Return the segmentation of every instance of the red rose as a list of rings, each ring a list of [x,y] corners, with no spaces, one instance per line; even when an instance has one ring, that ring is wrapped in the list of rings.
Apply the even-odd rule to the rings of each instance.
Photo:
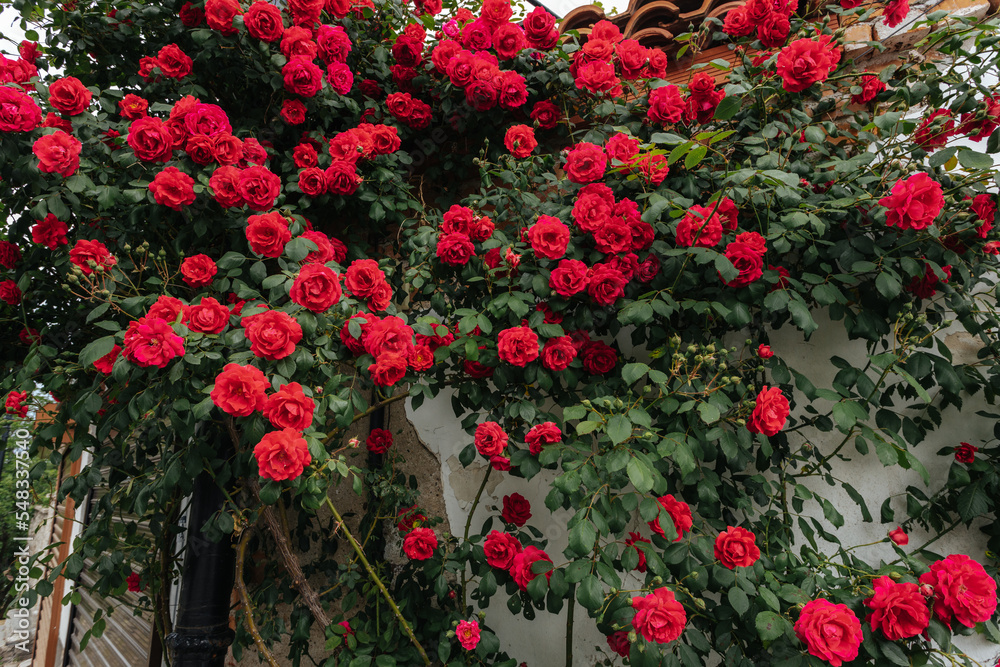
[[[284,87],[288,92],[306,97],[313,97],[320,91],[323,81],[323,72],[310,58],[302,56],[294,56],[282,68]]]
[[[764,386],[756,398],[756,403],[750,418],[747,422],[747,429],[752,433],[762,433],[768,436],[774,436],[784,428],[790,411],[789,402],[783,395],[780,389],[776,387],[771,388]]]
[[[156,366],[163,369],[173,359],[184,354],[184,339],[175,333],[169,324],[164,320],[153,317],[147,317],[131,322],[124,336],[124,348],[123,353],[126,358],[140,366]]]
[[[529,156],[538,144],[535,138],[533,129],[527,125],[516,125],[509,128],[505,134],[504,145],[513,157],[521,159]]]
[[[899,25],[905,18],[909,12],[910,7],[909,0],[892,0],[886,4],[882,14],[887,28],[893,28]]]
[[[582,349],[580,355],[585,370],[592,375],[603,375],[608,373],[614,369],[617,364],[617,354],[612,347],[600,341],[592,341],[587,343]]]
[[[605,638],[610,649],[623,658],[628,658],[630,653],[631,645],[628,639],[628,632],[624,631],[618,631],[613,633]]]
[[[99,371],[105,374],[112,374],[114,364],[122,352],[122,349],[119,345],[115,344],[110,352],[93,362],[94,367]]]
[[[757,34],[763,46],[767,48],[777,48],[783,46],[787,40],[790,33],[790,24],[789,17],[776,12],[771,12],[766,21],[757,25]]]
[[[640,534],[629,531],[629,537],[625,542],[626,546],[630,546],[635,550],[638,555],[638,561],[634,569],[640,573],[644,573],[647,571],[646,554],[644,550],[634,545],[638,542],[649,544],[653,544],[650,540],[643,537]]]
[[[177,103],[171,112],[170,119],[182,118],[184,127],[189,135],[202,134],[213,136],[221,132],[232,132],[232,126],[225,111],[218,105],[202,103],[196,100],[181,106],[189,98],[184,98]],[[180,107],[181,111],[176,117],[174,112]]]
[[[647,523],[651,530],[655,533],[671,541],[680,541],[685,533],[689,532],[693,526],[692,514],[689,505],[682,501],[675,499],[671,493],[656,499],[671,518],[677,533],[673,536],[667,536],[660,524],[658,517]]]
[[[170,323],[176,322],[178,318],[184,311],[185,306],[179,299],[165,295],[161,295],[149,309],[147,313],[146,317],[150,319],[158,318]]]
[[[544,422],[532,427],[525,436],[525,441],[529,446],[529,453],[537,456],[541,451],[544,445],[551,444],[560,443],[562,439],[562,433],[558,426],[552,422]]]
[[[49,86],[49,104],[58,111],[70,116],[82,114],[91,103],[92,94],[82,83],[79,79],[71,76],[58,79]]]
[[[75,174],[79,167],[82,143],[74,137],[62,131],[57,131],[51,134],[44,135],[35,140],[32,151],[39,160],[38,169],[45,173],[57,173],[65,178]]]
[[[508,435],[497,422],[490,421],[481,423],[477,427],[474,440],[477,451],[483,456],[488,458],[502,453],[507,446],[508,442]]]
[[[897,526],[897,528],[889,531],[888,534],[889,539],[895,544],[901,546],[908,544],[909,540],[907,533],[903,530],[901,526]]]
[[[294,479],[300,476],[305,468],[311,463],[311,457],[306,440],[302,437],[300,433],[289,427],[281,430],[266,433],[254,449],[254,456],[257,462],[261,477],[278,481]]]
[[[321,264],[306,264],[302,268],[293,283],[290,293],[290,297],[293,302],[317,313],[323,312],[340,300],[342,293],[339,277],[333,270]]]
[[[427,520],[427,517],[422,514],[418,509],[417,505],[413,505],[405,508],[400,508],[397,512],[397,527],[400,532],[407,533]]]
[[[251,166],[241,172],[238,187],[239,194],[253,210],[264,211],[271,209],[281,190],[281,181],[279,177],[262,166]]]
[[[275,428],[284,429],[292,429],[298,432],[308,429],[312,425],[315,408],[315,402],[303,393],[301,384],[294,382],[281,385],[280,390],[267,397],[262,410],[263,415]]]
[[[760,551],[755,542],[756,536],[752,532],[742,528],[729,526],[726,531],[721,532],[717,537],[714,547],[715,558],[724,566],[730,569],[738,567],[748,567],[754,564],[760,557]]]
[[[258,357],[274,360],[285,358],[293,353],[296,345],[302,339],[302,329],[294,317],[282,311],[270,310],[250,318],[245,328],[246,337],[251,342],[251,352]]]
[[[587,291],[595,303],[604,306],[611,306],[624,295],[624,288],[629,280],[618,270],[607,264],[595,266],[591,271],[588,280]]]
[[[221,165],[232,165],[236,164],[242,160],[244,156],[243,149],[243,142],[228,132],[221,132],[211,137],[211,153],[213,158]]]
[[[0,87],[0,132],[30,132],[39,126],[42,122],[41,109],[33,99],[21,90],[9,87]]]
[[[406,359],[409,355],[413,346],[413,331],[401,318],[393,316],[380,319],[373,315],[364,315],[372,320],[364,330],[363,341],[364,350],[376,358],[388,354],[397,355]]]
[[[218,270],[214,261],[208,256],[204,254],[199,254],[187,258],[183,261],[180,268],[183,280],[192,288],[197,288],[206,286],[211,284]]]
[[[484,543],[484,550],[487,562],[492,567],[507,570],[511,568],[516,555],[522,552],[522,546],[515,537],[505,532],[493,530],[489,534]]]
[[[757,352],[758,356],[762,359],[768,359],[774,356],[770,346],[763,344],[759,344]]]
[[[652,594],[642,597],[633,597],[631,603],[636,613],[631,623],[636,631],[640,635],[647,641],[661,643],[666,643],[677,639],[683,631],[686,623],[686,614],[682,605],[676,601],[673,592],[664,587],[655,590]]]
[[[887,209],[886,226],[897,226],[902,230],[912,229],[921,230],[931,225],[944,206],[943,191],[941,185],[924,172],[917,172],[905,180],[901,179],[894,184],[890,195],[886,195],[879,200],[879,204]]]
[[[324,173],[328,192],[339,195],[349,195],[355,193],[363,180],[357,173],[354,165],[343,161],[334,161],[331,167],[327,168]]]
[[[137,120],[140,118],[147,117],[148,113],[148,101],[141,97],[130,93],[125,95],[123,99],[118,104],[122,117],[129,120]]]
[[[572,182],[583,184],[598,180],[603,177],[607,163],[607,157],[601,147],[591,143],[581,142],[568,151],[565,169],[567,176]]]
[[[185,2],[179,12],[179,17],[185,27],[190,28],[198,27],[205,19],[204,11],[190,2]]]
[[[330,239],[324,233],[317,231],[306,231],[299,236],[313,243],[317,246],[317,250],[312,251],[304,258],[303,263],[313,263],[324,264],[329,261],[335,260],[336,256],[334,246]]]
[[[170,78],[181,79],[190,74],[192,70],[193,64],[192,59],[188,56],[175,44],[168,44],[160,49],[156,59],[161,72],[166,76]]]
[[[835,70],[840,59],[840,49],[831,43],[832,37],[828,35],[822,35],[817,40],[809,39],[799,39],[792,42],[780,51],[776,64],[777,73],[782,79],[784,89],[789,92],[802,92],[815,83],[824,80]]]
[[[572,342],[569,336],[561,336],[547,340],[543,347],[541,355],[543,366],[549,370],[560,371],[565,369],[577,357],[577,351]]]
[[[442,232],[450,234],[455,233],[470,235],[475,217],[474,212],[470,208],[453,204],[448,211],[444,213],[441,228]]]
[[[401,142],[396,128],[381,124],[371,126],[371,135],[373,146],[374,155],[388,155],[397,151],[401,147]]]
[[[552,272],[549,279],[549,286],[562,297],[567,298],[587,288],[589,271],[585,264],[581,260],[563,259]]]
[[[858,649],[863,638],[860,622],[851,610],[845,604],[834,604],[824,599],[816,599],[805,604],[794,626],[794,630],[799,639],[805,643],[810,654],[828,662],[834,667],[838,667],[844,662],[854,660],[858,655]]]
[[[384,454],[393,446],[393,437],[391,432],[387,430],[379,428],[373,428],[366,439],[366,446],[369,452],[377,454]]]
[[[68,242],[66,234],[68,230],[66,223],[57,219],[52,213],[48,213],[44,220],[38,220],[36,224],[31,228],[32,238],[33,242],[53,250],[62,245],[66,245]]]
[[[217,203],[224,208],[243,206],[244,201],[239,192],[239,183],[241,170],[232,166],[224,166],[215,169],[209,181],[209,185],[212,189],[213,195]]]
[[[927,116],[914,132],[913,137],[914,142],[921,148],[929,152],[945,146],[949,137],[955,134],[955,122],[950,109],[937,109]]]
[[[373,364],[369,365],[368,370],[375,384],[381,386],[392,386],[401,380],[405,376],[408,365],[408,356],[392,353],[386,353],[378,356]]]
[[[290,100],[286,99],[283,103],[280,113],[283,120],[290,125],[297,125],[304,122],[307,110],[304,104],[298,100]]]
[[[167,206],[179,212],[183,206],[189,205],[195,201],[196,196],[193,188],[195,180],[175,167],[167,167],[156,175],[148,187],[151,192],[156,203]]]
[[[709,207],[693,205],[678,224],[675,234],[678,246],[690,247],[695,246],[709,248],[716,246],[720,242],[722,235],[722,223],[714,207]]]
[[[288,222],[279,212],[272,212],[265,214],[248,216],[248,225],[246,229],[246,237],[253,252],[264,257],[277,257],[281,255],[287,242],[291,239],[291,233],[288,226]]]
[[[228,307],[220,303],[216,299],[209,297],[203,297],[198,304],[186,307],[184,311],[185,322],[190,330],[194,332],[213,334],[221,333],[228,324],[231,313]]]
[[[233,25],[233,20],[235,16],[243,13],[241,8],[237,0],[205,0],[205,4],[204,9],[207,22],[209,27],[220,32],[224,35],[233,35],[237,33],[237,29]]]
[[[256,0],[249,8],[244,16],[244,23],[250,35],[267,42],[273,42],[281,39],[284,28],[280,9],[264,0]]]
[[[959,447],[956,447],[954,455],[956,461],[963,463],[972,464],[975,460],[975,452],[977,452],[978,448],[966,442],[962,442]]]
[[[982,565],[965,555],[954,554],[931,564],[929,572],[920,575],[919,582],[933,587],[933,609],[935,617],[950,627],[952,617],[964,626],[972,627],[991,618],[997,606],[997,586],[993,577],[986,573]]]
[[[21,303],[22,297],[22,293],[13,280],[7,279],[0,282],[0,299],[11,306],[15,306]]]
[[[296,146],[293,150],[293,160],[297,168],[302,169],[318,166],[318,154],[316,146],[310,143],[304,141]]]
[[[745,286],[761,278],[763,274],[763,262],[761,254],[746,243],[735,241],[727,245],[725,255],[740,273],[733,279],[726,281],[726,285],[733,287]]]
[[[538,575],[533,566],[536,562],[541,561],[552,563],[551,559],[544,551],[533,546],[527,546],[519,553],[515,555],[509,571],[515,582],[522,591],[526,590],[529,583]],[[547,580],[551,575],[551,569],[545,572]]]
[[[546,215],[540,215],[537,221],[527,231],[527,236],[530,243],[537,256],[553,260],[561,258],[565,254],[570,238],[570,229],[558,218]]]
[[[201,165],[207,165],[214,161],[213,146],[212,138],[204,134],[197,134],[188,138],[183,148],[194,163]]]
[[[468,263],[474,252],[474,247],[472,241],[467,235],[460,233],[443,233],[438,238],[436,249],[436,256],[444,263],[453,266],[462,266]]]
[[[654,89],[649,95],[649,108],[647,115],[649,119],[662,124],[672,124],[680,121],[685,110],[685,105],[681,97],[680,89],[676,86],[671,84]]]
[[[243,366],[233,363],[228,363],[217,377],[213,388],[210,394],[214,404],[228,414],[239,417],[245,417],[264,408],[266,401],[266,390],[270,388],[270,383],[260,370],[250,365]]]
[[[591,60],[581,63],[576,71],[575,84],[578,89],[585,89],[596,94],[606,94],[612,97],[620,96],[622,92],[620,79],[615,74],[615,67],[613,63],[600,60]],[[593,39],[586,44],[593,44]],[[585,52],[577,52],[583,56]]]
[[[426,560],[432,557],[438,545],[438,541],[436,535],[432,529],[428,528],[415,528],[404,538],[403,547],[404,553],[412,560]]]
[[[365,298],[373,294],[380,285],[386,282],[386,278],[379,266],[377,261],[370,259],[360,259],[353,261],[345,272],[344,285],[351,293],[360,298]]]
[[[523,367],[538,358],[539,354],[537,334],[526,326],[507,328],[498,334],[498,354],[501,360],[516,366]]]
[[[917,583],[897,583],[887,576],[881,576],[873,582],[874,592],[873,596],[865,600],[865,605],[872,610],[868,619],[873,631],[880,628],[887,639],[894,641],[917,636],[926,630],[930,621],[930,611]]]
[[[310,29],[318,22],[321,13],[324,7],[324,0],[289,0],[288,5],[292,15],[294,23],[299,26],[304,26]]]
[[[501,517],[506,523],[521,527],[531,518],[530,503],[521,495],[517,493],[513,493],[504,497],[502,501],[503,507]]]
[[[324,170],[317,167],[310,167],[300,171],[299,176],[298,185],[303,194],[312,197],[318,197],[326,193],[327,189],[327,185]]]
[[[855,104],[866,104],[876,99],[878,95],[886,89],[886,85],[879,78],[876,74],[866,73],[859,78],[858,84],[861,88],[863,92],[852,96],[851,101]]]
[[[352,43],[345,29],[341,26],[321,25],[316,34],[319,55],[327,65],[336,62],[345,63],[352,49]]]
[[[540,50],[548,50],[555,46],[558,39],[558,31],[556,27],[556,18],[543,7],[536,7],[527,14],[522,23],[526,39],[531,47]]]
[[[15,414],[22,418],[26,417],[29,406],[24,404],[28,397],[28,392],[11,391],[7,396],[5,402],[5,412]]]
[[[107,269],[117,264],[117,260],[102,242],[79,239],[69,253],[70,261],[86,275],[92,275],[97,267],[103,267]],[[90,266],[92,261],[95,266]]]

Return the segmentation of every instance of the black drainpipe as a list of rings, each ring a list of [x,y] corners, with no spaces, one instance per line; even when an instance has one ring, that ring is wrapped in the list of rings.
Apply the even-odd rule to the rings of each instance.
[[[201,528],[223,508],[224,496],[215,481],[205,471],[196,478],[192,495],[186,552],[176,619],[173,632],[166,637],[165,643],[171,656],[171,667],[223,667],[227,651],[234,638],[234,632],[229,628],[231,595],[234,583],[235,553],[229,541],[212,542],[203,536]]]

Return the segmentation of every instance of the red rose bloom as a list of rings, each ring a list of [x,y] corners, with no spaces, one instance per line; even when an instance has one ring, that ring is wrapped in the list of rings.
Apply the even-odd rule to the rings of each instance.
[[[211,284],[218,270],[214,261],[208,256],[204,254],[199,254],[186,258],[181,265],[181,272],[184,282],[193,288],[203,287]]]
[[[899,25],[905,18],[909,12],[910,7],[909,0],[892,0],[886,4],[883,13],[885,24],[888,28],[893,28]]]
[[[908,544],[909,540],[908,536],[901,526],[897,526],[897,528],[889,531],[888,536],[893,543],[899,546],[903,546]]]
[[[726,531],[721,532],[717,537],[714,547],[715,558],[724,566],[730,569],[738,567],[748,567],[754,564],[760,557],[760,551],[755,542],[756,536],[752,532],[742,528],[729,526]]]
[[[209,181],[215,201],[224,208],[238,207],[243,205],[244,201],[238,190],[241,170],[232,166],[225,166],[215,169]]]
[[[254,456],[257,462],[261,477],[278,481],[294,479],[300,476],[305,468],[311,463],[311,457],[306,440],[294,429],[286,428],[279,431],[275,431],[265,434],[259,443],[254,447]]]
[[[114,363],[120,355],[122,351],[122,349],[119,345],[115,344],[110,352],[93,362],[94,367],[99,371],[105,374],[110,374],[113,370]]]
[[[523,367],[539,357],[538,335],[527,326],[520,326],[507,329],[500,332],[498,336],[498,354],[501,360],[516,366]]]
[[[301,433],[312,425],[315,408],[315,401],[303,393],[301,385],[295,381],[282,385],[278,391],[268,397],[262,409],[263,416],[276,428],[283,429],[292,429]]]
[[[249,318],[245,328],[246,337],[251,342],[251,352],[258,357],[274,360],[285,358],[293,353],[296,345],[302,339],[302,329],[294,317],[282,311],[270,310]]]
[[[92,94],[82,83],[79,79],[71,76],[58,79],[49,86],[49,103],[55,109],[69,116],[78,115],[84,112],[90,104],[92,99]]]
[[[44,135],[35,140],[32,149],[39,161],[38,168],[42,173],[57,173],[64,177],[68,177],[76,173],[79,167],[82,144],[78,139],[62,131],[57,131],[51,134]]]
[[[338,274],[331,269],[321,264],[306,264],[302,268],[293,283],[290,293],[290,297],[293,302],[317,313],[323,312],[339,301],[342,295],[342,291]]]
[[[175,167],[167,167],[156,175],[148,187],[151,192],[156,203],[167,206],[179,212],[183,206],[189,205],[195,201],[194,184],[194,179]]]
[[[142,367],[155,366],[163,368],[173,359],[184,354],[184,339],[175,333],[168,322],[158,318],[147,317],[131,322],[124,336],[124,357]]]
[[[918,172],[904,180],[900,179],[894,184],[890,195],[886,195],[879,200],[879,204],[887,209],[886,226],[897,226],[902,230],[912,229],[921,230],[931,225],[944,206],[943,191],[941,185],[924,172]]]
[[[355,193],[363,180],[357,173],[354,165],[343,161],[335,161],[324,173],[328,191],[332,194],[343,195],[349,195]]]
[[[587,288],[589,271],[585,264],[581,260],[563,259],[552,272],[549,279],[549,286],[562,297],[567,298]]]
[[[304,122],[306,114],[306,107],[300,100],[289,100],[287,99],[283,102],[280,114],[283,120],[290,125],[297,125]]]
[[[122,117],[129,120],[137,120],[140,118],[147,117],[148,113],[148,101],[141,97],[130,93],[125,95],[123,99],[118,104]]]
[[[400,508],[397,512],[397,527],[400,532],[407,533],[427,520],[427,517],[422,514],[418,509],[417,505],[413,505],[405,508]]]
[[[927,116],[914,132],[913,137],[914,142],[921,148],[929,152],[945,146],[949,137],[955,133],[955,122],[949,109],[937,109]]]
[[[15,414],[22,418],[26,417],[29,406],[24,404],[28,397],[28,392],[11,391],[7,396],[5,402],[5,412]]]
[[[233,20],[235,16],[243,13],[241,8],[237,0],[205,0],[205,4],[204,9],[207,22],[209,27],[220,32],[224,35],[233,35],[237,33],[237,29],[233,25]]]
[[[402,380],[406,373],[408,366],[408,356],[392,353],[386,353],[378,356],[374,364],[369,365],[368,370],[375,384],[381,386],[391,386]]]
[[[562,113],[560,109],[551,102],[547,100],[543,100],[535,103],[529,116],[538,123],[539,128],[544,129],[553,129],[562,117]]]
[[[522,551],[522,546],[515,537],[505,532],[493,530],[489,534],[484,543],[484,551],[488,565],[495,568],[509,570],[513,564],[515,556]]]
[[[657,498],[658,502],[672,519],[677,535],[668,537],[661,526],[658,517],[648,523],[651,530],[658,535],[675,542],[681,540],[684,534],[690,531],[693,526],[692,514],[688,504],[674,498],[673,494],[670,494]]]
[[[763,264],[762,255],[746,243],[736,241],[728,244],[725,253],[726,258],[730,260],[739,272],[735,278],[724,282],[731,287],[738,287],[745,286],[761,278],[763,274]]]
[[[161,295],[149,309],[147,313],[146,317],[150,319],[157,318],[162,319],[169,323],[174,323],[183,312],[185,307],[179,299],[165,295]]]
[[[444,233],[439,236],[436,248],[436,256],[444,263],[453,266],[462,266],[468,263],[474,253],[474,247],[472,241],[467,235],[460,233]]]
[[[228,414],[239,417],[248,416],[264,408],[266,401],[266,390],[270,387],[270,383],[260,370],[250,365],[243,366],[233,363],[228,363],[217,377],[213,388],[210,394],[214,404]]]
[[[776,64],[777,73],[782,79],[784,89],[789,92],[802,92],[817,82],[824,81],[836,68],[841,56],[839,48],[831,43],[831,36],[823,35],[816,40],[810,39],[799,39],[792,42],[780,51]]]
[[[102,266],[106,269],[117,264],[117,260],[102,242],[79,239],[69,253],[70,261],[86,275],[90,275],[94,273],[97,266]],[[90,262],[94,262],[95,266],[91,267]]]
[[[537,456],[545,445],[550,444],[560,443],[562,439],[562,433],[558,426],[553,422],[543,422],[532,427],[525,435],[525,441],[529,446],[529,450],[530,454]]]
[[[666,643],[677,639],[683,631],[686,623],[686,614],[682,605],[676,601],[673,592],[664,587],[655,590],[651,595],[632,598],[631,604],[636,613],[631,623],[636,631],[640,635],[647,641],[661,643]]]
[[[572,182],[583,184],[598,180],[603,177],[607,164],[607,157],[602,148],[592,143],[582,142],[575,145],[567,154],[565,169],[567,176]]]
[[[747,422],[747,429],[752,433],[762,433],[768,436],[774,436],[784,428],[790,411],[789,403],[778,387],[771,388],[764,386],[756,398],[756,403],[750,418]]]
[[[876,99],[878,94],[886,90],[886,85],[879,78],[877,74],[871,74],[866,72],[860,78],[857,84],[861,89],[861,93],[852,96],[851,101],[855,104],[866,104]]]
[[[53,250],[62,245],[66,245],[68,242],[66,234],[68,230],[66,223],[57,219],[52,213],[48,213],[44,220],[38,220],[36,224],[31,228],[32,238],[33,242]]]
[[[244,16],[244,23],[250,35],[267,42],[274,42],[281,39],[284,29],[281,12],[277,7],[263,0],[256,0],[249,8]]]
[[[690,247],[695,246],[709,248],[716,246],[720,242],[722,235],[722,223],[714,207],[709,207],[693,205],[678,224],[676,232],[676,241],[679,246]]]
[[[585,344],[581,351],[580,356],[585,370],[592,375],[603,375],[608,373],[614,369],[617,364],[617,354],[612,347],[601,341],[592,341]]]
[[[606,306],[611,306],[624,295],[624,288],[628,281],[625,275],[617,269],[607,264],[595,266],[591,271],[588,280],[587,290],[593,301],[599,305]]]
[[[502,503],[503,507],[501,517],[506,523],[521,527],[531,518],[530,503],[521,494],[514,493],[503,497]]]
[[[528,157],[538,145],[533,129],[527,125],[516,125],[509,128],[505,134],[504,145],[514,158],[522,159]]]
[[[527,236],[530,243],[537,256],[553,260],[561,258],[565,254],[570,238],[570,229],[558,218],[546,215],[540,215],[536,223],[527,230]]]
[[[277,257],[281,255],[287,242],[291,239],[291,233],[289,229],[287,220],[278,212],[271,212],[266,214],[249,216],[246,232],[246,237],[253,252],[266,257]]]
[[[501,454],[507,446],[508,442],[508,435],[497,422],[490,421],[481,423],[477,427],[474,440],[477,451],[482,455],[487,458]]]
[[[881,629],[886,638],[893,641],[917,636],[926,630],[930,621],[930,611],[917,583],[897,583],[887,576],[882,576],[873,581],[874,591],[873,596],[865,600],[865,605],[872,610],[868,618],[873,630]]]
[[[28,95],[21,90],[9,87],[0,87],[0,132],[30,132],[42,123],[41,110],[37,103]]]
[[[403,547],[404,553],[412,560],[426,560],[431,558],[438,545],[438,541],[436,535],[432,529],[428,528],[415,528],[404,538]]]
[[[188,28],[194,28],[201,24],[205,19],[204,11],[190,2],[185,2],[179,12],[179,16],[184,26]]]
[[[198,304],[189,306],[184,309],[185,322],[190,330],[194,332],[213,334],[221,333],[229,323],[231,313],[228,307],[222,304],[212,297],[203,297]]]
[[[320,91],[323,81],[323,71],[307,56],[293,56],[282,68],[284,87],[288,92],[306,97],[313,97]]]
[[[193,64],[192,59],[188,56],[175,44],[168,44],[160,49],[156,59],[161,72],[166,76],[170,78],[181,79],[190,74],[192,70]]]
[[[0,299],[12,307],[20,304],[22,299],[22,293],[13,280],[7,279],[0,282]]]
[[[565,369],[577,357],[577,351],[572,342],[569,336],[561,336],[547,340],[543,347],[541,355],[543,366],[549,370],[560,371]]]
[[[377,454],[384,454],[393,446],[393,437],[391,432],[387,430],[379,428],[373,428],[366,439],[366,446],[369,452]]]
[[[952,616],[960,623],[968,627],[974,627],[976,623],[988,621],[997,608],[997,586],[993,577],[986,573],[982,565],[965,555],[955,554],[931,564],[929,572],[920,575],[919,582],[933,587],[933,614],[942,622],[951,627]]]
[[[966,442],[962,442],[959,447],[955,447],[955,460],[962,463],[970,464],[975,461],[975,452],[977,452],[978,448]]]
[[[301,170],[299,173],[298,185],[303,194],[312,197],[318,197],[326,193],[327,189],[327,185],[324,170],[317,167],[311,167]]]
[[[528,584],[539,574],[534,571],[533,565],[539,561],[545,561],[552,564],[551,558],[544,551],[533,546],[527,546],[519,553],[515,555],[509,571],[515,582],[522,591],[527,589]],[[545,573],[546,578],[551,577],[551,569]]]
[[[680,89],[672,83],[655,89],[649,93],[649,108],[646,116],[651,120],[664,125],[678,123],[682,118],[686,107],[681,97]]]
[[[628,658],[630,653],[631,644],[628,639],[628,632],[624,631],[618,631],[613,633],[605,638],[610,649],[623,658]]]
[[[321,25],[316,34],[316,40],[318,47],[319,55],[325,63],[330,64],[336,62],[345,63],[352,49],[352,43],[345,29],[341,26]]]
[[[264,211],[271,209],[281,190],[281,181],[279,177],[262,166],[251,166],[241,172],[238,187],[239,194],[253,210]]]
[[[828,662],[834,667],[839,667],[844,662],[854,660],[858,655],[858,650],[863,638],[860,622],[851,610],[845,604],[834,604],[824,599],[818,599],[809,602],[803,607],[793,629],[799,639],[805,643],[810,654]]]

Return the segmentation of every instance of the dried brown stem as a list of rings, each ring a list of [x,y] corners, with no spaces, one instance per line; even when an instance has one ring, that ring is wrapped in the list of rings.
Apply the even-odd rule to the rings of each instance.
[[[237,556],[235,582],[244,608],[247,628],[253,638],[258,650],[271,667],[278,667],[278,664],[262,639],[254,621],[253,609],[243,576],[243,571],[246,548],[253,530],[252,526],[244,529],[239,542]]]

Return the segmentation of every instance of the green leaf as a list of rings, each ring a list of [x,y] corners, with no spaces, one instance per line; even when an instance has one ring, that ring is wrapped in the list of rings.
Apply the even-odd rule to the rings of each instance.
[[[630,385],[635,383],[649,371],[649,367],[643,363],[629,363],[624,366],[622,370],[622,377],[625,382]]]
[[[960,164],[965,168],[969,170],[982,170],[991,169],[994,165],[993,159],[988,155],[967,149],[963,149],[958,151],[957,157]]]
[[[633,457],[629,461],[627,465],[627,472],[629,479],[638,492],[642,493],[647,493],[652,489],[654,482],[653,476],[646,465],[641,459]]]
[[[788,303],[788,309],[793,321],[798,328],[802,330],[806,337],[808,339],[814,331],[818,329],[818,325],[813,318],[808,308],[805,303],[798,299],[790,299]]]
[[[719,104],[716,109],[714,117],[718,120],[730,120],[740,110],[742,102],[742,97],[738,95],[732,95],[724,98]]]
[[[684,163],[685,169],[690,170],[697,166],[706,155],[708,151],[708,147],[703,145],[698,145],[689,152],[685,157]]]
[[[755,624],[758,634],[763,641],[768,642],[772,641],[782,636],[789,624],[787,620],[775,613],[770,611],[764,611],[757,614]]]
[[[750,603],[747,595],[739,586],[734,586],[728,590],[727,597],[731,607],[741,616],[749,610]]]
[[[909,667],[911,663],[909,659],[902,650],[896,644],[888,642],[878,644],[885,658],[889,660],[892,664],[899,665],[903,667]]]
[[[607,432],[612,441],[612,443],[616,445],[626,440],[632,436],[633,428],[631,421],[625,415],[613,415],[609,420]]]
[[[989,509],[989,499],[987,495],[983,490],[980,484],[976,483],[964,489],[959,496],[957,500],[957,507],[960,515],[963,521],[968,522],[977,517],[986,513]]]
[[[876,278],[875,283],[877,289],[882,296],[888,299],[894,298],[901,292],[901,283],[894,273],[887,271],[882,271]]]
[[[719,409],[713,404],[707,402],[703,402],[698,404],[697,408],[701,418],[706,424],[712,424],[718,421],[721,415]]]
[[[604,591],[596,575],[590,574],[581,581],[577,589],[577,599],[583,607],[591,611],[595,611],[601,608],[604,603]]]
[[[234,251],[229,251],[222,256],[217,262],[217,265],[220,270],[226,270],[239,267],[246,261],[246,258],[241,254]]]
[[[115,336],[105,336],[94,341],[89,344],[81,351],[79,356],[80,364],[86,368],[88,368],[97,360],[111,352],[115,344]]]
[[[569,548],[574,551],[578,557],[586,556],[594,547],[595,542],[597,538],[597,532],[590,520],[585,519],[576,524],[569,532]]]

